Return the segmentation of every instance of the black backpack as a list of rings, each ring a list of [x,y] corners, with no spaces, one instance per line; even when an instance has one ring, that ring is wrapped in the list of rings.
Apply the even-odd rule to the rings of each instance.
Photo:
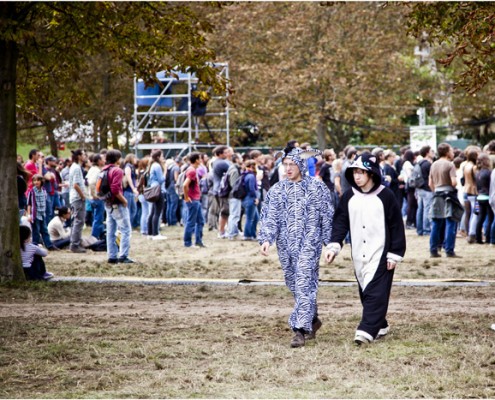
[[[425,180],[424,180],[422,171],[421,166],[421,162],[425,160],[421,160],[421,161],[415,164],[412,171],[411,175],[408,179],[407,183],[409,188],[421,188],[425,184]]]
[[[100,171],[97,177],[96,186],[96,193],[97,197],[101,200],[108,201],[111,199],[112,195],[109,182],[108,175],[112,167],[110,167],[101,171]]]
[[[219,191],[218,193],[219,197],[224,198],[228,197],[232,189],[230,185],[230,181],[229,176],[226,171],[222,177],[221,181],[220,182]]]
[[[247,191],[245,185],[245,178],[246,174],[242,173],[237,179],[232,189],[232,193],[234,198],[242,200],[243,199],[247,196]]]

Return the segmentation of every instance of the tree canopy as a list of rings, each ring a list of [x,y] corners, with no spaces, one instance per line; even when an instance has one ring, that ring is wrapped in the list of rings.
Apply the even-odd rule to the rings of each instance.
[[[436,61],[446,66],[450,66],[457,60],[462,66],[456,76],[456,83],[470,93],[476,92],[495,79],[495,3],[491,2],[419,2],[411,5],[412,9],[409,15],[409,30],[416,38],[423,38],[432,43],[442,46],[444,55]]]

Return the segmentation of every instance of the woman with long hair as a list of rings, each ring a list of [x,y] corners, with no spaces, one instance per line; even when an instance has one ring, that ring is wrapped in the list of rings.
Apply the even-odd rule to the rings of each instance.
[[[467,239],[468,243],[474,243],[476,239],[476,229],[478,218],[474,211],[475,209],[475,204],[478,193],[476,181],[476,174],[477,170],[476,167],[478,155],[482,149],[476,146],[471,146],[465,149],[466,158],[466,162],[462,168],[464,181],[465,217],[466,230],[468,234]]]
[[[159,231],[161,216],[164,206],[164,192],[163,188],[165,180],[163,165],[162,164],[163,161],[162,150],[154,150],[151,154],[150,164],[148,167],[149,174],[148,185],[150,187],[158,185],[162,187],[158,199],[152,203],[151,209],[148,218],[148,237],[153,240],[159,240],[166,239],[166,236],[162,236]]]
[[[139,194],[138,199],[141,205],[140,227],[140,231],[142,235],[148,235],[148,219],[150,210],[152,203],[148,202],[144,197],[143,192],[145,185],[146,174],[147,170],[150,160],[150,156],[146,156],[139,160],[138,165],[138,185],[137,189]]]
[[[491,228],[494,218],[494,214],[489,203],[489,197],[491,174],[491,162],[489,156],[485,153],[480,153],[477,158],[476,167],[477,165],[477,171],[475,176],[478,195],[477,196],[477,200],[479,207],[479,212],[476,227],[476,243],[483,244],[483,226],[486,219],[488,219],[485,237],[486,239],[486,243],[495,243],[495,238],[491,238]]]
[[[409,188],[409,186],[406,190],[407,202],[407,210],[406,229],[413,229],[416,225],[417,201],[415,195],[415,188]],[[415,156],[412,150],[407,150],[404,154],[404,160],[401,173],[404,178],[404,182],[407,182],[412,173],[414,168]]]
[[[27,205],[27,198],[26,193],[28,185],[27,183],[31,177],[31,173],[27,171],[24,167],[21,162],[17,162],[17,180],[18,198],[19,218],[21,218],[25,213]]]

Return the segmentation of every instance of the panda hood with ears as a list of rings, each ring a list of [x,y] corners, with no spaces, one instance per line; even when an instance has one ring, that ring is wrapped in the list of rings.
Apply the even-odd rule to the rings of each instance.
[[[381,185],[382,181],[381,171],[379,166],[377,157],[368,152],[364,152],[355,159],[348,167],[345,172],[345,176],[349,183],[352,187],[360,192],[362,192],[361,188],[355,183],[353,175],[353,169],[358,168],[371,173],[374,184],[370,192],[374,191]]]

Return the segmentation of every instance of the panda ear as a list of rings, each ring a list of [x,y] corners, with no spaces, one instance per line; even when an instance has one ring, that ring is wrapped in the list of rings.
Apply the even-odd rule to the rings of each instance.
[[[315,156],[323,154],[321,152],[321,151],[311,149],[313,150],[308,150],[303,152],[299,155],[301,159],[308,159]]]
[[[378,162],[377,161],[376,157],[374,156],[373,156],[368,159],[374,163]]]

